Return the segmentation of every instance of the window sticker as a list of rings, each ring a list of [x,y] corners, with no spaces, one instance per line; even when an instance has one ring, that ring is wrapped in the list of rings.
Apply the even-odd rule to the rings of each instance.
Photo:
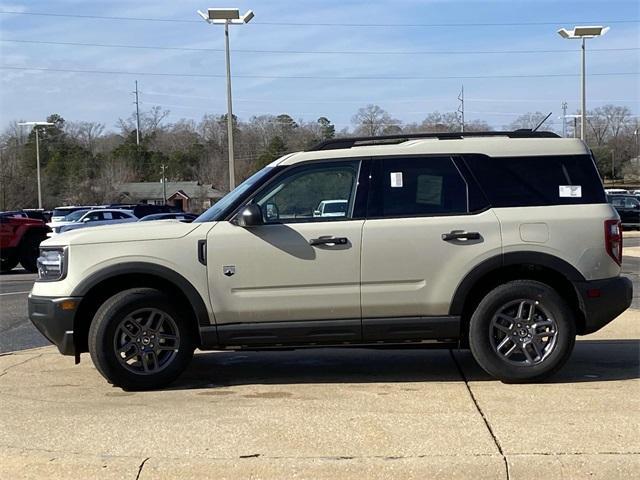
[[[403,176],[402,172],[391,172],[390,175],[391,183],[391,187],[394,188],[399,188],[403,187]]]
[[[576,198],[582,198],[582,189],[581,185],[559,185],[559,197]]]

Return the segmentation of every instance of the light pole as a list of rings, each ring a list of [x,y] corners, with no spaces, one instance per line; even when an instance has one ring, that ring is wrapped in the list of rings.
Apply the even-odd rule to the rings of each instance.
[[[557,33],[562,37],[566,39],[578,39],[582,40],[581,57],[582,57],[581,78],[581,138],[584,142],[586,139],[586,57],[586,39],[594,38],[605,34],[609,31],[610,27],[596,26],[577,26],[572,30],[568,30],[564,28],[560,29]]]
[[[51,126],[55,124],[50,122],[34,121],[36,122],[21,122],[17,125],[26,126],[31,126],[35,129],[36,143],[36,149],[37,171],[37,179],[38,201],[38,208],[42,210],[42,202],[41,181],[40,166],[39,143],[39,133],[38,126]]]
[[[214,24],[224,24],[225,28],[225,43],[226,65],[227,91],[227,118],[228,140],[229,164],[229,191],[233,190],[235,187],[234,146],[233,137],[233,121],[232,106],[231,83],[230,58],[229,41],[229,24],[244,24],[249,22],[254,16],[253,10],[248,10],[242,17],[237,8],[209,8],[206,14],[198,9],[198,13],[207,23]]]

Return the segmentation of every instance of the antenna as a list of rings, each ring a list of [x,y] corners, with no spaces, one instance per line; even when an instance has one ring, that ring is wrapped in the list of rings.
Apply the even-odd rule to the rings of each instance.
[[[563,117],[562,118],[562,136],[566,138],[566,117],[567,119],[566,113],[568,105],[567,102],[562,102]]]
[[[465,121],[464,114],[464,86],[462,83],[461,91],[459,95],[458,94],[458,99],[460,102],[460,104],[457,111],[460,115],[461,121],[461,132],[464,132]]]
[[[534,132],[538,130],[546,121],[552,114],[554,112],[549,112],[549,114],[535,127],[532,131]]]

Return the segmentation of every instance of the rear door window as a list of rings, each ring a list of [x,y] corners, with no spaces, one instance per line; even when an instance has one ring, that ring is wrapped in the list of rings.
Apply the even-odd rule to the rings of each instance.
[[[381,160],[374,178],[375,187],[372,192],[373,196],[370,204],[369,217],[396,217],[462,214],[468,212],[467,191],[467,184],[449,157],[405,157],[403,158],[386,158]]]
[[[545,156],[510,157],[490,157],[483,155],[465,155],[464,159],[477,179],[490,203],[494,207],[540,206],[551,205],[607,203],[600,178],[592,159],[589,155]]]

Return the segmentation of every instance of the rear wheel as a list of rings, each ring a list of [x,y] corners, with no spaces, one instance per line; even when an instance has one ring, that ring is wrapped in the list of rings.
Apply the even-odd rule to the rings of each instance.
[[[11,271],[18,263],[19,259],[17,254],[12,249],[8,251],[6,250],[2,252],[2,256],[0,258],[0,272],[6,272]]]
[[[35,234],[29,234],[22,239],[19,249],[19,260],[24,269],[30,272],[37,272],[37,259],[39,255],[39,246],[43,238]]]
[[[472,317],[469,332],[469,339],[471,350],[476,360],[485,371],[504,382],[524,382],[541,380],[551,375],[564,365],[571,353],[575,342],[575,322],[572,312],[556,291],[547,285],[540,282],[527,280],[520,280],[507,283],[494,289],[481,301]]]
[[[191,360],[194,349],[194,337],[188,320],[169,300],[166,295],[157,290],[148,288],[138,288],[120,292],[105,302],[98,310],[91,325],[89,333],[89,350],[93,361],[99,371],[109,382],[128,390],[144,390],[164,387],[176,379],[183,371]]]

